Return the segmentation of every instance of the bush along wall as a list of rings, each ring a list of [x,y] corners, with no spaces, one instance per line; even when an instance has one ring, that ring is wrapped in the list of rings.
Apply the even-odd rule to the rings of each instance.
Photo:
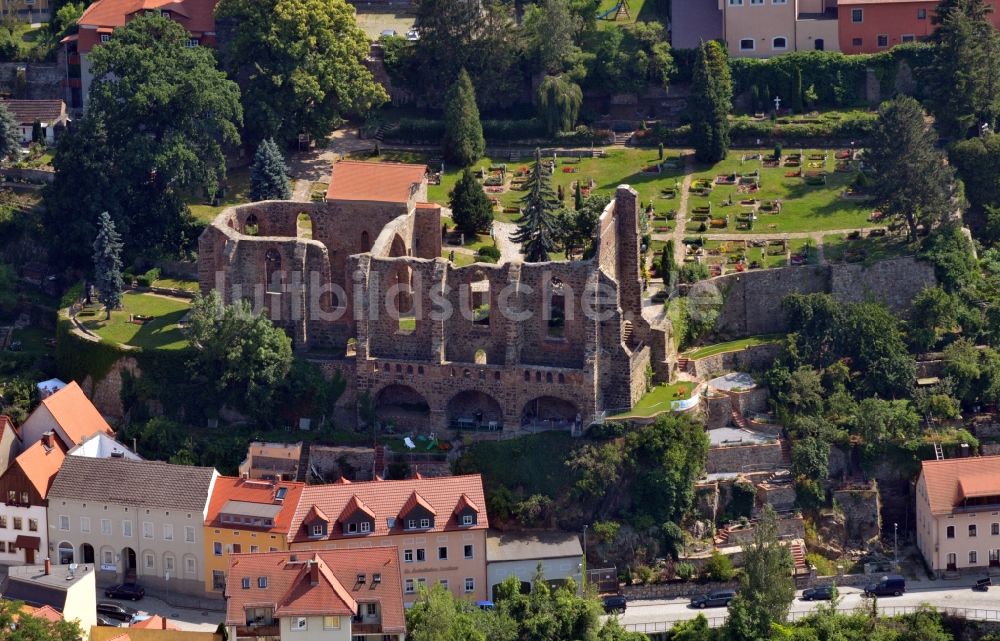
[[[816,118],[794,119],[784,118],[759,120],[746,116],[738,116],[731,119],[731,138],[734,146],[754,146],[759,138],[762,145],[769,146],[776,142],[798,146],[846,144],[854,140],[859,147],[870,134],[877,119],[877,114],[859,110],[824,114]],[[689,124],[677,127],[657,126],[652,130],[652,134],[639,139],[642,146],[655,146],[659,144],[670,147],[691,145]]]

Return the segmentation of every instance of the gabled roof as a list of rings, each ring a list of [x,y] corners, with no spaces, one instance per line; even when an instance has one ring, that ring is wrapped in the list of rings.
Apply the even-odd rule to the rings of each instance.
[[[272,527],[262,529],[272,532],[287,532],[291,519],[294,514],[304,483],[285,481],[275,482],[245,479],[237,477],[219,476],[215,481],[206,517],[205,524],[217,527],[243,527],[236,524],[222,522],[219,517],[227,503],[231,506],[243,503],[280,506]],[[285,489],[283,499],[280,503],[275,499],[280,489]]]
[[[303,521],[304,522],[310,522],[318,519],[328,523],[332,522],[331,520],[321,509],[314,505],[310,509]]]
[[[70,447],[80,444],[88,437],[98,432],[102,432],[114,436],[114,431],[107,423],[76,382],[73,381],[40,402],[45,407],[72,442],[65,444]]]
[[[19,125],[30,126],[37,122],[45,123],[50,126],[60,121],[66,117],[66,104],[61,100],[21,100],[5,99],[0,101],[12,114]]]
[[[480,508],[469,498],[467,494],[463,493],[459,498],[459,500],[455,507],[454,514],[459,514],[467,509],[480,514]]]
[[[454,510],[463,494],[476,506],[486,506],[481,475],[467,475],[416,479],[355,482],[350,485],[311,485],[304,488],[289,530],[289,541],[305,541],[316,540],[301,526],[311,519],[315,511],[325,514],[341,514],[354,496],[366,505],[375,515],[373,531],[368,536],[404,533],[403,524],[399,520],[400,516],[417,504],[438,515],[428,532],[486,529],[489,525],[486,513],[481,511],[475,525],[462,527]],[[337,539],[346,536],[338,525],[329,529],[327,538]],[[353,533],[349,538],[358,538]]]
[[[931,514],[949,514],[966,499],[993,496],[1000,496],[1000,456],[979,457],[948,459],[922,462],[922,475],[925,483]]]
[[[14,465],[18,468],[32,485],[40,497],[45,499],[55,476],[59,471],[64,462],[66,450],[58,438],[52,438],[52,446],[46,446],[43,440],[38,441],[16,457]]]
[[[162,10],[170,11],[179,16],[181,24],[191,32],[215,32],[214,11],[217,0],[97,0],[85,10],[79,21],[80,27],[120,27],[125,25],[127,17],[138,11],[151,10],[157,11]]]
[[[416,188],[424,179],[426,172],[426,165],[383,162],[366,162],[342,160],[334,163],[326,196],[327,200],[361,201],[374,202],[407,203]]]
[[[414,490],[402,507],[398,515],[398,518],[402,519],[416,507],[420,507],[436,517],[437,512],[432,505],[425,500],[419,493]]]
[[[67,456],[49,491],[49,498],[55,498],[106,503],[132,505],[139,499],[146,508],[178,509],[193,512],[202,513],[206,508],[213,479],[217,474],[213,468],[177,465],[156,461],[135,461],[122,458],[94,458]]]
[[[63,620],[63,614],[48,604],[40,607],[36,607],[25,605],[21,608],[23,612],[33,617],[43,619],[51,622],[55,622]]]
[[[130,624],[130,629],[170,630],[176,631],[181,629],[178,625],[173,623],[167,619],[158,615],[154,615],[149,618]]]
[[[296,552],[275,552],[231,555],[226,588],[227,606],[226,623],[241,625],[245,622],[245,607],[273,607],[276,616],[349,616],[356,613],[360,603],[377,602],[381,605],[382,634],[405,633],[405,626],[398,552],[394,546],[356,549],[338,549]],[[260,577],[266,577],[266,587],[260,588]],[[358,575],[365,575],[364,584],[357,581]],[[248,579],[249,588],[242,588],[244,579]],[[376,573],[381,576],[377,583],[372,578]]]
[[[108,626],[93,626],[90,630],[90,641],[222,641],[222,637],[212,632],[200,632],[169,629],[168,630],[143,628],[133,625],[126,631],[120,628]]]
[[[5,430],[10,430],[15,437],[19,439],[21,438],[20,434],[18,430],[9,416],[5,415],[0,415],[0,435],[2,435]]]
[[[343,521],[349,518],[359,511],[362,512],[374,520],[376,517],[375,513],[362,501],[356,496],[352,496],[338,518],[338,521]]]

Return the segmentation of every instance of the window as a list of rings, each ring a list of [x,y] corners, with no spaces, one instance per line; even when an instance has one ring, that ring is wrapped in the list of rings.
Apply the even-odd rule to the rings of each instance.
[[[242,548],[241,544],[235,542],[232,546],[232,553],[237,554],[243,553],[242,552]]]
[[[36,532],[38,531],[38,520],[33,518],[28,518],[28,527],[29,531]],[[87,531],[89,531],[89,526]]]
[[[214,556],[222,556],[223,552],[223,547],[221,542],[215,541],[217,542],[213,542],[213,552]]]
[[[259,553],[260,549],[259,546],[255,545],[251,545],[250,548],[250,553]]]
[[[132,536],[132,524],[131,520],[122,520],[122,535],[127,538]]]
[[[307,630],[307,617],[294,617],[291,622],[291,631],[303,631]]]
[[[474,578],[468,577],[470,578],[465,578],[464,583],[464,589],[466,593],[474,592],[475,588],[475,583]]]
[[[28,505],[30,501],[28,492],[22,490],[21,495],[21,503],[25,505]]]
[[[851,10],[851,19],[852,23],[859,23],[863,22],[863,9],[859,8],[855,8]]]
[[[196,38],[189,38],[188,40],[187,38],[186,47],[191,48],[199,46],[200,42],[200,40]]]
[[[753,51],[755,48],[755,41],[752,39],[746,38],[748,39],[741,39],[739,43],[739,47],[741,51]]]
[[[101,519],[100,528],[101,534],[105,536],[110,536],[112,528],[111,527],[111,519]]]
[[[415,592],[413,579],[406,579],[405,582],[404,593],[411,594]]]
[[[110,34],[101,34],[100,39],[101,43],[106,43],[110,41]]]
[[[0,528],[6,528],[7,526],[7,517],[5,516],[0,516]]]
[[[968,536],[971,537],[976,537],[977,535],[977,525],[975,524],[970,524],[968,527]]]
[[[193,526],[185,526],[185,542],[191,543],[195,543],[195,530]]]
[[[347,533],[352,534],[358,532],[358,524],[353,522],[347,524]],[[317,535],[315,530],[317,526],[314,526],[314,535]],[[319,526],[321,530],[321,526]]]
[[[174,572],[174,557],[168,554],[164,556],[164,568],[165,572]]]
[[[251,585],[251,581],[249,577],[243,577],[241,581],[241,585],[242,589],[250,589]]]
[[[425,529],[430,527],[430,520],[427,518],[422,518],[420,521],[420,528]]]
[[[438,560],[448,560],[448,549],[445,545],[438,548]]]
[[[915,41],[915,36],[912,34],[905,34],[900,36],[900,41],[903,43],[910,43]]]
[[[153,522],[143,522],[143,538],[148,539],[153,539],[154,535]]]
[[[59,515],[59,529],[62,531],[70,531],[70,517],[66,515]]]
[[[954,539],[955,537],[955,526],[949,525],[946,529],[946,538],[950,539]]]
[[[852,46],[859,47],[863,46],[863,39],[861,38],[853,38],[852,41]]]
[[[102,557],[103,561],[102,562],[106,565],[112,565],[114,562],[113,552],[110,550],[104,550],[102,553]]]
[[[743,0],[729,0],[729,6],[742,6],[743,4]]]
[[[772,4],[775,5],[783,5],[787,4],[787,0],[772,0]]]
[[[416,520],[412,519],[411,519],[407,521],[407,529],[415,529],[416,527]]]
[[[213,578],[213,590],[224,590],[226,585],[226,580],[225,573],[220,570],[213,570],[212,574]]]
[[[756,5],[760,6],[764,5],[764,0],[750,0],[750,5],[752,6]]]
[[[80,531],[83,533],[91,533],[91,521],[89,517],[80,517]]]
[[[1000,535],[1000,523],[992,523],[991,526],[991,535],[995,536]]]
[[[185,558],[185,572],[190,575],[196,574],[196,560],[193,556],[189,556]]]
[[[366,533],[371,531],[371,523],[368,521],[364,521],[359,524],[360,526],[360,530],[362,533]]]
[[[417,562],[423,562],[426,560],[425,553],[425,549],[421,548],[420,549],[416,549],[416,558]]]
[[[787,37],[780,36],[773,38],[772,43],[772,50],[783,50],[787,49]]]
[[[404,550],[404,562],[407,563],[412,563],[413,561],[413,550],[411,549],[408,549]]]
[[[17,494],[16,490],[9,490],[8,493],[8,497],[7,502],[10,504],[15,504],[17,501]]]
[[[323,630],[339,630],[341,626],[340,616],[323,616]]]
[[[442,587],[446,590],[450,589],[449,588],[449,581],[446,579],[440,579],[439,582]]]
[[[263,589],[267,587],[267,577],[265,576],[260,576],[262,577],[258,577],[257,583],[259,588]]]
[[[173,541],[173,524],[163,524],[163,540],[168,541]]]
[[[885,48],[889,46],[889,40],[888,35],[884,34],[877,34],[877,47],[881,48]]]
[[[315,524],[311,526],[311,536],[322,536],[324,532],[324,525],[320,524]]]
[[[474,550],[473,545],[467,543],[464,547],[464,559],[470,559],[474,558]]]
[[[977,551],[970,551],[968,554],[968,560],[970,565],[974,565],[978,563],[978,558]]]
[[[417,580],[418,586],[425,586],[426,584],[426,579],[424,578],[418,578]]]
[[[469,514],[462,515],[462,526],[469,526],[474,524],[474,519],[473,515]]]
[[[917,19],[920,20],[925,20],[927,16],[927,10],[922,8],[917,10]]]
[[[146,569],[153,569],[155,566],[155,562],[154,557],[152,553],[146,553],[144,556],[144,564]]]
[[[366,608],[367,616],[372,617],[377,615],[377,603],[367,603]]]
[[[13,517],[13,529],[17,530],[21,530],[22,528],[23,519],[20,517]]]

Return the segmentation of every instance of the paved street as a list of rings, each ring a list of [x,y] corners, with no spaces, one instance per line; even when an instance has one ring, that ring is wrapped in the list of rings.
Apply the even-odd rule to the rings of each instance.
[[[171,621],[183,630],[190,631],[215,631],[219,623],[223,621],[225,617],[222,600],[206,600],[202,602],[203,608],[173,606],[158,598],[148,595],[138,602],[109,599],[104,596],[103,588],[98,588],[98,601],[113,601],[138,610],[141,614],[158,615]]]

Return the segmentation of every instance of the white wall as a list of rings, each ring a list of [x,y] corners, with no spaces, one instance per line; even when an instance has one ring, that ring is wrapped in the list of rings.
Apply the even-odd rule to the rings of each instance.
[[[340,617],[340,630],[324,630],[322,617],[307,617],[307,626],[305,630],[292,630],[291,625],[294,617],[279,618],[280,635],[281,641],[351,641],[351,617]]]
[[[20,431],[22,437],[23,449],[26,449],[41,439],[45,432],[53,431],[58,433],[61,439],[66,440],[65,433],[60,429],[58,424],[45,405],[39,405],[24,422],[21,426]]]
[[[25,550],[19,548],[15,553],[8,552],[9,544],[14,542],[19,535],[36,536],[40,538],[39,550],[35,552],[34,564],[41,564],[48,554],[48,540],[46,508],[41,505],[34,505],[29,507],[13,506],[0,503],[0,513],[7,518],[6,528],[0,528],[0,541],[4,542],[4,552],[0,553],[0,564],[7,565],[22,565],[26,564]],[[29,530],[29,519],[36,519],[38,523],[38,530],[34,532]],[[14,529],[14,517],[22,518],[22,526],[20,530]]]
[[[582,587],[581,565],[583,557],[567,557],[569,558],[542,559],[496,562],[488,562],[487,567],[487,588],[488,598],[492,599],[492,593],[493,587],[511,576],[515,576],[521,581],[530,583],[534,579],[539,561],[543,563],[543,573],[546,579],[553,579],[557,580],[572,578],[576,583],[578,588]]]
[[[89,572],[74,583],[67,593],[63,614],[65,621],[78,620],[85,638],[89,638],[91,627],[97,625],[96,610],[97,600],[96,596],[95,573]]]

